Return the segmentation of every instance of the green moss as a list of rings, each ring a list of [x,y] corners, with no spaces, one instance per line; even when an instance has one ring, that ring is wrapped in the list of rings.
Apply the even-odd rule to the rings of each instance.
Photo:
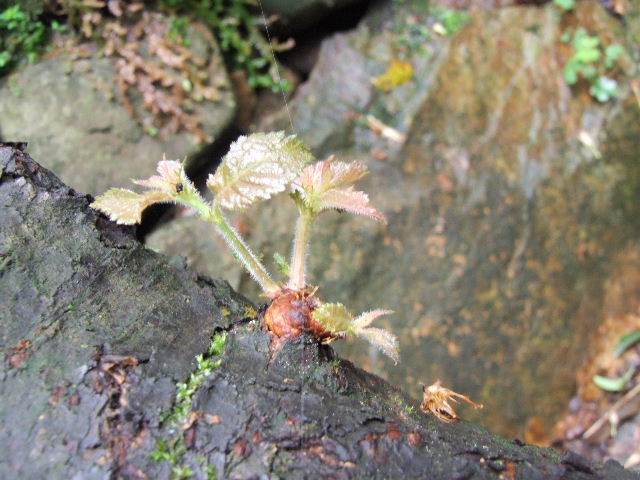
[[[151,455],[151,459],[158,461],[167,461],[172,465],[171,475],[173,479],[179,479],[190,478],[194,473],[192,468],[183,464],[182,460],[186,452],[186,448],[181,427],[186,423],[190,412],[194,395],[203,384],[207,377],[220,367],[222,359],[218,358],[223,354],[226,342],[226,332],[214,335],[207,352],[196,357],[197,367],[190,375],[187,381],[178,383],[177,386],[175,403],[172,409],[161,416],[163,424],[171,435],[169,439],[158,439],[155,450]],[[215,469],[211,465],[206,466],[208,478],[215,478]],[[214,477],[210,477],[212,470]]]
[[[257,312],[252,306],[248,305],[246,305],[244,311],[244,317],[248,318],[253,319],[257,318],[258,313]]]
[[[206,470],[207,476],[207,480],[217,480],[217,473],[214,465],[208,465]]]

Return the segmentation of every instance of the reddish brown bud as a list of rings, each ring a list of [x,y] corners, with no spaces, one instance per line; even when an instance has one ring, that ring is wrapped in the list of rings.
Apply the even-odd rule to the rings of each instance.
[[[312,312],[318,307],[318,302],[308,290],[299,290],[285,289],[274,298],[264,315],[264,324],[274,337],[285,339],[290,339],[298,337],[304,333],[309,333],[318,340],[326,343],[338,337],[333,333],[329,331],[312,317]]]

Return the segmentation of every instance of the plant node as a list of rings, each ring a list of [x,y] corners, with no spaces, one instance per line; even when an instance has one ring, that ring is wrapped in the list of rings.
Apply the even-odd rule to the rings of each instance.
[[[320,302],[314,295],[316,289],[311,291],[307,289],[299,290],[286,288],[277,293],[271,304],[267,309],[264,315],[264,325],[274,338],[284,340],[296,338],[305,333],[310,334],[320,342],[327,343],[342,336],[329,330],[313,317],[313,312],[320,306]]]

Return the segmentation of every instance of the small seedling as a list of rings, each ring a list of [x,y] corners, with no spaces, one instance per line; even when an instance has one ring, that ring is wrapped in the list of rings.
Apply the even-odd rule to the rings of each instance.
[[[216,172],[210,175],[206,183],[215,196],[210,203],[203,198],[186,175],[183,164],[172,160],[164,160],[158,163],[158,175],[133,182],[149,189],[142,194],[124,189],[111,189],[94,201],[92,207],[105,213],[119,224],[139,224],[144,209],[155,203],[168,202],[183,204],[196,211],[203,220],[212,223],[240,261],[272,301],[265,313],[263,321],[276,343],[308,333],[323,343],[352,335],[364,338],[394,360],[398,362],[398,343],[396,337],[386,330],[368,326],[379,316],[391,313],[387,310],[372,310],[354,318],[341,303],[323,303],[316,296],[317,287],[308,284],[306,276],[307,255],[313,221],[322,213],[332,210],[344,211],[367,216],[382,222],[387,222],[382,214],[369,205],[369,199],[365,192],[354,190],[353,184],[369,172],[362,162],[345,163],[334,160],[333,156],[323,161],[316,161],[306,146],[294,136],[285,136],[282,132],[265,134],[261,133],[241,137],[233,143]],[[275,281],[259,259],[225,217],[224,210],[242,210],[261,200],[265,200],[288,189],[300,215],[296,226],[291,258],[288,264],[281,257],[276,259],[281,271],[288,275],[288,280],[282,284]]]
[[[625,51],[621,45],[613,44],[603,47],[599,38],[588,34],[584,28],[579,28],[573,36],[569,33],[563,34],[563,41],[572,45],[574,52],[566,64],[564,70],[564,76],[568,85],[575,85],[581,77],[590,84],[589,94],[600,102],[606,102],[618,95],[618,82],[610,76],[618,60]]]

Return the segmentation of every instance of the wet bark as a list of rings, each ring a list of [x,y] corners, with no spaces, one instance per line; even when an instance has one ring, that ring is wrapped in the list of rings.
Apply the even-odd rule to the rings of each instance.
[[[113,224],[89,208],[90,198],[73,191],[15,146],[0,145],[0,352],[4,360],[0,372],[0,478],[321,478],[538,479],[640,478],[614,462],[593,464],[575,454],[564,454],[499,437],[471,423],[446,424],[419,412],[418,403],[393,386],[337,357],[331,348],[304,338],[284,344],[275,354],[260,326],[258,310],[223,282],[200,277],[180,264],[144,248],[135,239],[133,230]]]

